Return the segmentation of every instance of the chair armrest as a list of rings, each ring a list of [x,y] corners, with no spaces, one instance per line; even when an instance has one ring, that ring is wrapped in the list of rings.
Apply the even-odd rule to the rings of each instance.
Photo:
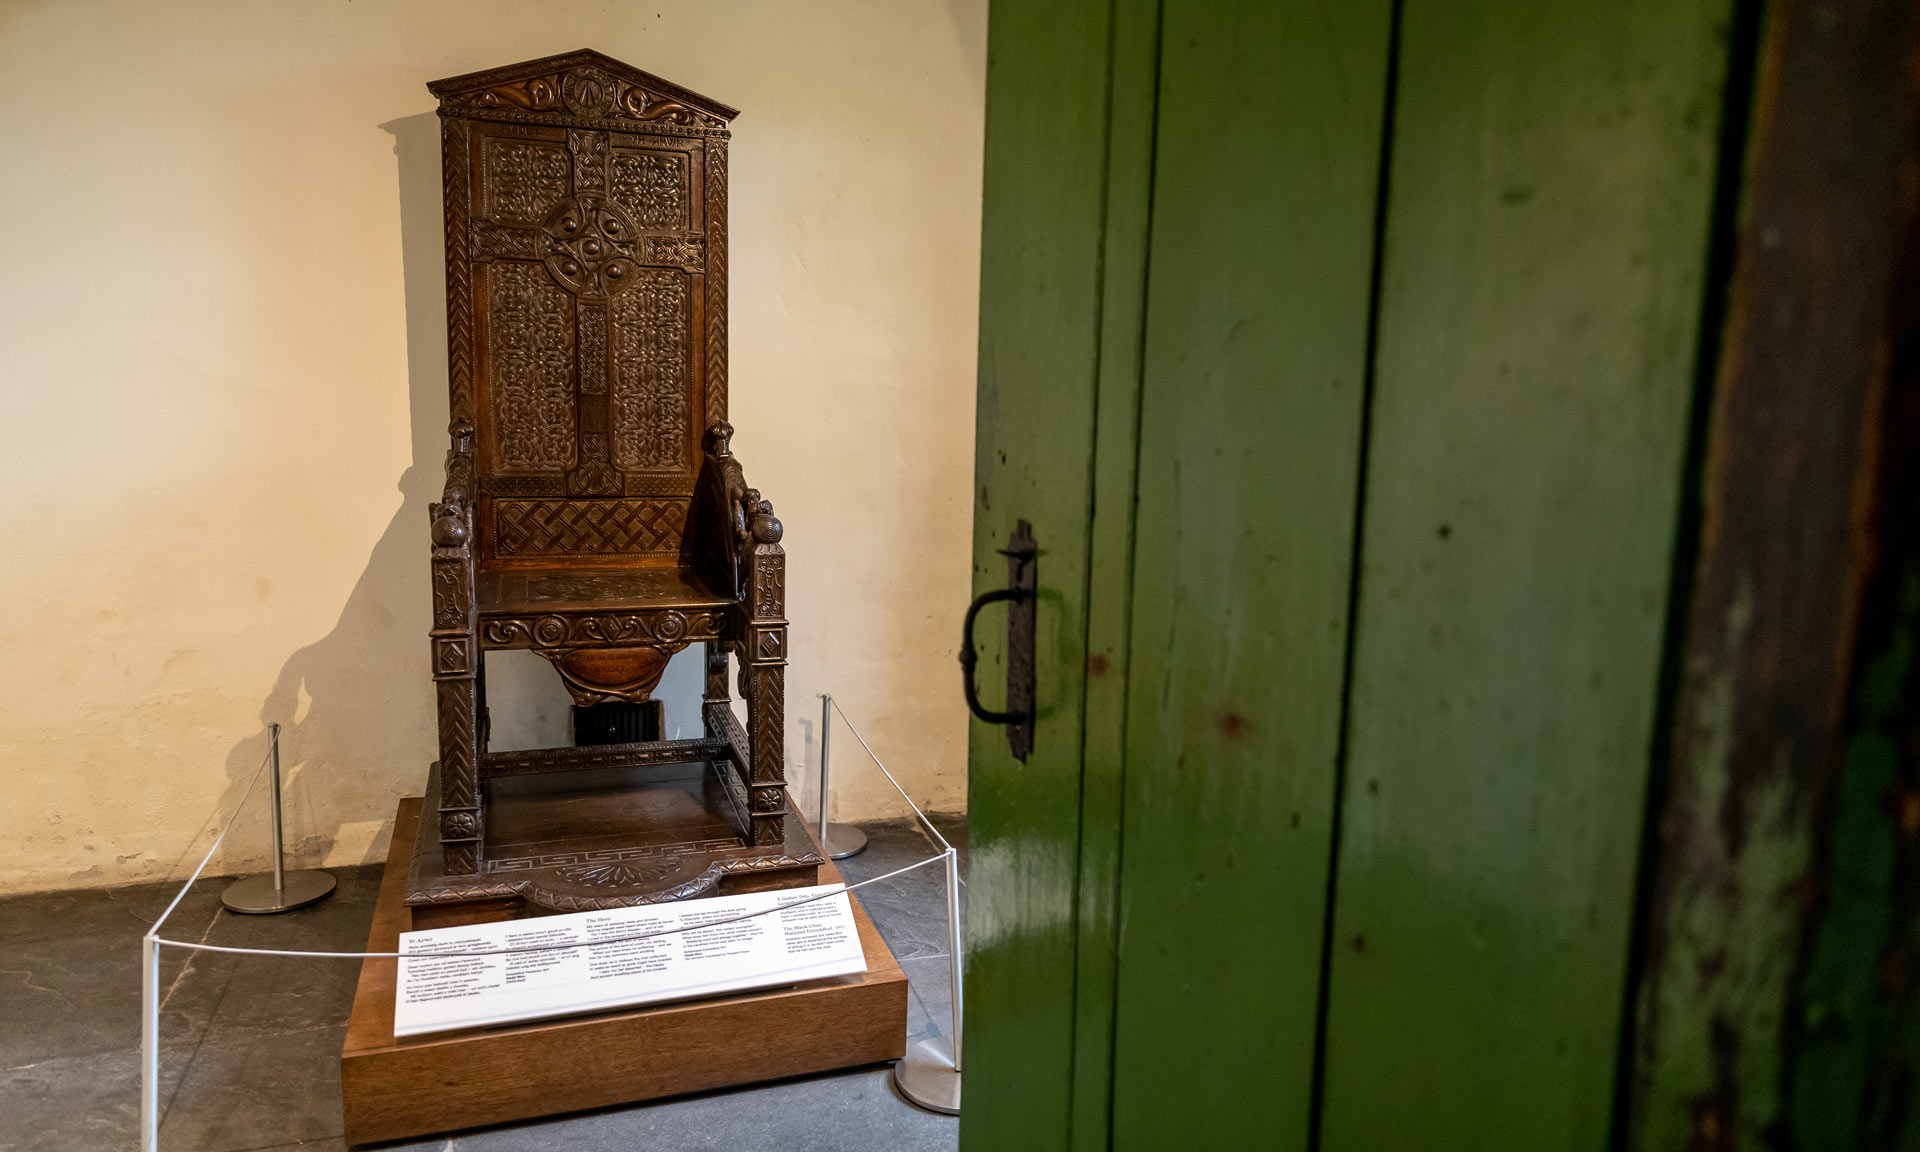
[[[769,536],[777,542],[781,529],[769,503],[746,484],[740,462],[730,453],[731,426],[722,421],[708,430],[704,460],[685,537],[686,561],[714,591],[743,603],[748,599],[753,550],[757,541]]]

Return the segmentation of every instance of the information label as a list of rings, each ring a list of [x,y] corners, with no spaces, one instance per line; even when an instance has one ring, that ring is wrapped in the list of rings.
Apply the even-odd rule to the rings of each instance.
[[[589,1012],[865,972],[867,966],[844,885],[835,884],[404,933],[400,937],[395,1017],[395,1037]],[[561,944],[559,948],[502,955],[432,958],[433,954],[528,948]],[[642,939],[625,938],[682,926],[690,930]],[[757,912],[766,914],[709,927],[699,927]],[[828,898],[801,903],[828,892]]]

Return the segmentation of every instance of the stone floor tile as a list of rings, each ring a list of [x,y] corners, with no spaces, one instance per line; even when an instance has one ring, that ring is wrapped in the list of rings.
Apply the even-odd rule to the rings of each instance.
[[[138,1145],[139,937],[173,897],[177,885],[138,888],[51,893],[0,900],[0,1107],[0,1152],[62,1152]],[[356,961],[242,957],[168,950],[163,953],[162,1148],[204,1152],[270,1152],[277,1149],[341,1150],[337,1055],[358,972]],[[919,1111],[896,1096],[887,1068],[867,1068],[388,1146],[393,1149],[728,1149],[778,1147],[784,1152],[888,1150],[951,1152],[957,1141],[957,1121]],[[226,880],[203,881],[181,902],[165,932],[176,939],[249,947],[353,951],[363,946],[378,884],[378,866],[336,869],[337,894],[322,904],[282,916],[243,917],[221,912],[217,897]],[[862,890],[869,913],[899,957],[910,981],[909,1031],[915,1041],[948,1030],[944,878],[937,866]],[[841,863],[852,880],[883,873],[936,851],[913,823],[886,820],[868,825],[869,851]],[[943,815],[936,823],[964,856],[964,823]]]

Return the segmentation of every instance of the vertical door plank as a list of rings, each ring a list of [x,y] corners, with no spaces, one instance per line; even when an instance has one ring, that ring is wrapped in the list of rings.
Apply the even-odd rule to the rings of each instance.
[[[1114,999],[1131,603],[1138,420],[1157,95],[1160,0],[1114,0],[1107,173],[1102,264],[1102,297],[1095,433],[1094,492],[1090,540],[1084,750],[1083,754],[1071,1132],[1072,1152],[1104,1152],[1110,1145]]]
[[[1390,26],[1388,0],[1233,1],[1164,6],[1142,393],[1114,1048],[1113,1148],[1140,1150],[1306,1147],[1349,592],[1376,199]]]
[[[974,509],[974,592],[1005,587],[1008,566],[1000,553],[1018,519],[1028,520],[1038,545],[1037,721],[1033,753],[1024,764],[1012,758],[1002,729],[973,721],[969,757],[970,873],[962,1147],[977,1152],[1016,1148],[1048,1152],[1067,1148],[1072,1075],[1082,728],[1088,577],[1108,114],[1109,0],[1010,0],[990,13]],[[979,677],[983,704],[996,709],[1004,700],[1006,617],[998,604],[981,613]]]
[[[1329,984],[1322,1147],[1326,1152],[1602,1149],[1608,1138],[1635,879],[1698,339],[1725,55],[1726,0],[1406,1],[1403,8],[1353,670]]]

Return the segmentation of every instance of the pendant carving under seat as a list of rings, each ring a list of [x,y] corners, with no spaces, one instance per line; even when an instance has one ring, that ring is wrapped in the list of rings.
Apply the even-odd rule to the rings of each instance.
[[[709,892],[813,883],[820,856],[787,804],[782,746],[786,631],[782,526],[731,455],[726,383],[726,150],[733,109],[596,53],[583,51],[431,83],[442,117],[448,292],[450,440],[443,499],[432,506],[433,659],[441,759],[431,769],[409,897],[418,927],[518,914],[645,903]],[[488,752],[483,651],[527,648],[550,660],[578,705],[649,699],[674,652],[703,643],[708,666],[701,738],[507,753]],[[748,710],[744,726],[729,705],[729,656]]]

